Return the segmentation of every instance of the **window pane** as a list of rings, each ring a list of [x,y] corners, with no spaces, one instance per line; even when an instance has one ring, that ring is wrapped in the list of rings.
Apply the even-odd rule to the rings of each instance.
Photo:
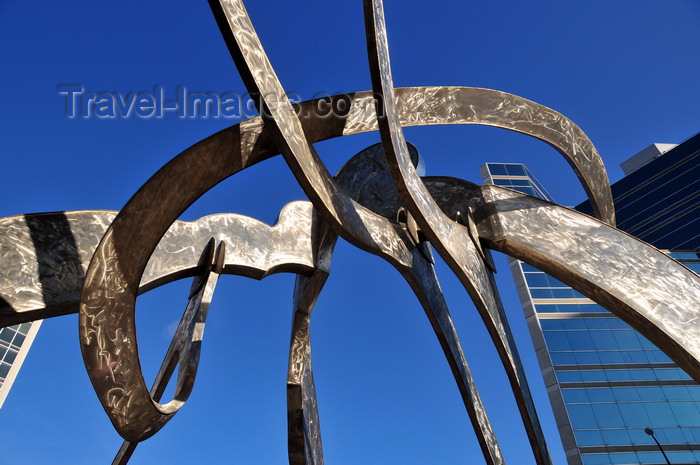
[[[679,426],[671,409],[668,404],[656,402],[657,403],[651,403],[645,402],[643,404],[649,418],[652,426],[656,427],[671,426]]]
[[[640,428],[645,427],[651,424],[644,407],[644,403],[622,403],[618,404],[625,426],[631,428],[638,427]]]
[[[700,412],[698,412],[697,403],[693,402],[670,402],[669,404],[680,426],[695,426],[700,425]]]
[[[506,168],[503,164],[487,164],[488,168],[492,175],[506,175],[508,174]]]
[[[0,378],[6,378],[10,368],[10,365],[9,365],[5,363],[0,363]]]
[[[563,389],[562,392],[565,403],[588,403],[589,401],[588,395],[586,389]]]
[[[625,426],[623,419],[616,404],[592,404],[592,408],[598,423],[601,428],[621,428]]]
[[[18,353],[16,350],[11,349],[6,352],[6,353],[3,359],[4,362],[11,364],[13,363]]]
[[[594,412],[590,405],[582,404],[576,404],[568,407],[573,428],[578,429],[597,429],[598,426]]]

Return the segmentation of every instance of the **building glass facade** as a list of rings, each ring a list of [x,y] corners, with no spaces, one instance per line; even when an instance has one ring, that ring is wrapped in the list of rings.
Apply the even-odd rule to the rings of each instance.
[[[646,338],[596,303],[559,281],[531,266],[512,259],[510,264],[546,385],[569,465],[638,464],[666,464],[665,459],[651,436],[645,433],[645,428],[651,428],[672,464],[700,464],[700,386]],[[618,215],[618,227],[632,234],[639,233],[649,242],[700,274],[698,186],[700,179],[700,137],[696,136],[633,172],[612,186]],[[480,168],[484,181],[549,200],[553,200],[523,165],[489,163]],[[587,203],[577,209],[587,211]]]
[[[25,323],[4,328],[0,328],[0,406],[1,408],[5,400],[39,328],[41,321],[37,321],[30,323]]]

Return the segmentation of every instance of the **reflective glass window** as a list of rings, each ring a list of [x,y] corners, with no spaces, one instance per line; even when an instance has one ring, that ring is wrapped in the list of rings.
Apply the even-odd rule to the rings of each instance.
[[[570,331],[566,333],[572,350],[591,350],[595,348],[593,341],[589,332],[581,331]]]
[[[589,401],[588,394],[586,389],[562,389],[562,393],[565,403],[588,403]]]
[[[645,433],[643,429],[647,427],[648,423],[643,426],[635,427],[628,427],[627,431],[630,437],[630,443],[637,445],[649,445],[654,443],[650,436]],[[668,430],[668,428],[655,428],[655,435],[660,438],[660,432]],[[669,443],[668,440],[664,442]]]
[[[584,352],[579,351],[573,353],[576,364],[583,365],[595,364],[596,365],[601,363],[597,352],[592,351]]]
[[[692,400],[691,393],[688,386],[662,386],[662,390],[666,399],[671,400]],[[700,396],[695,398],[700,399]],[[696,386],[690,386],[693,387],[698,387]]]
[[[669,461],[673,464],[693,463],[695,460],[695,454],[691,451],[669,451],[667,454]]]
[[[680,426],[689,426],[700,425],[700,413],[695,402],[669,402],[669,405],[674,414],[677,421]]]
[[[527,174],[525,170],[525,166],[521,164],[504,164],[505,167],[508,175],[513,176],[526,176]]]
[[[666,380],[691,380],[690,376],[682,370],[678,368],[660,368],[652,370],[655,378],[651,379]]]
[[[12,342],[15,346],[20,347],[23,343],[25,339],[26,336],[21,334],[22,333],[17,333],[15,336],[15,337]]]
[[[651,350],[645,352],[649,358],[650,363],[668,363],[672,361],[668,356],[659,350]]]
[[[608,454],[582,454],[583,465],[610,465],[610,460]]]
[[[616,404],[606,403],[608,404],[592,404],[591,406],[600,428],[621,428],[625,426],[623,419]]]
[[[639,402],[633,403],[622,403],[618,404],[617,403],[626,427],[645,427],[651,424],[643,404]]]
[[[6,353],[3,359],[4,362],[11,364],[13,363],[18,353],[19,352],[13,349],[9,349]]]
[[[695,273],[700,274],[700,262],[684,262],[683,264],[688,268],[695,272]]]
[[[530,180],[524,179],[512,179],[511,181],[510,179],[512,187],[513,186],[532,186],[532,184]]]
[[[5,363],[0,363],[0,378],[6,378],[10,368],[10,365]]]
[[[539,321],[543,331],[554,330],[564,330],[564,320],[558,319],[543,319]]]
[[[666,461],[661,453],[662,452],[639,452],[635,455],[637,456],[636,462],[629,462],[630,464],[634,463],[645,464],[658,464],[665,463]]]
[[[587,328],[586,319],[582,318],[572,318],[561,320],[563,328],[567,330],[586,330]]]
[[[534,267],[526,263],[522,262],[520,264],[522,268],[523,272],[541,272],[541,271]]]
[[[491,175],[508,175],[505,165],[501,164],[489,164],[491,163],[487,164],[488,170],[490,171]]]
[[[616,344],[617,348],[625,350],[633,350],[642,348],[641,344],[634,331],[624,330],[614,330],[610,331],[610,335],[614,337]]]
[[[596,304],[550,304],[540,303],[535,306],[538,313],[563,313],[567,312],[576,313],[610,313],[602,307]]]
[[[578,429],[597,429],[598,427],[597,420],[591,405],[583,404],[575,404],[569,406],[567,410],[568,410],[572,425],[573,428]]]
[[[1,340],[7,343],[10,343],[14,337],[16,332],[13,330],[9,328],[4,328],[0,330],[0,340]]]
[[[594,345],[597,350],[617,350],[619,347],[615,336],[613,331],[607,330],[596,330],[589,333]]]
[[[595,446],[604,445],[603,439],[600,430],[578,430],[574,432],[578,446]]]
[[[614,402],[614,397],[610,388],[592,388],[587,390],[588,396],[592,403],[601,403]]]
[[[532,287],[555,287],[568,288],[567,285],[544,273],[525,273],[525,275],[528,285]]]
[[[688,386],[684,386],[688,391],[691,398],[693,399],[700,400],[700,385],[692,385]]]
[[[560,383],[575,382],[581,382],[583,381],[581,372],[577,371],[556,371],[556,377]]]
[[[672,251],[668,253],[669,256],[677,260],[697,260],[699,257],[697,253],[693,252],[688,252]]]
[[[641,400],[639,392],[639,388],[635,387],[621,387],[617,388],[613,388],[612,392],[615,399],[620,402],[637,401]]]
[[[571,347],[569,343],[569,340],[566,335],[563,331],[549,331],[544,334],[546,343],[550,351],[558,351],[571,350]]]
[[[630,444],[631,440],[627,430],[623,429],[609,429],[607,430],[602,430],[601,433],[603,438],[604,444],[612,446],[619,445]]]
[[[651,425],[655,427],[670,426],[679,426],[669,405],[661,402],[645,402],[643,404],[649,418]]]
[[[665,399],[664,393],[661,387],[657,386],[647,386],[645,387],[641,387],[637,388],[640,396],[640,399],[644,401],[657,401]]]
[[[625,359],[622,353],[618,351],[607,351],[603,352],[599,352],[598,355],[601,363],[606,364],[614,364],[625,363]]]
[[[637,454],[633,452],[627,452],[623,453],[614,453],[608,455],[610,461],[607,463],[618,465],[628,465],[640,463]]]
[[[575,358],[573,353],[569,352],[550,352],[550,356],[553,365],[557,366],[558,365],[567,365],[576,364],[577,362]]]

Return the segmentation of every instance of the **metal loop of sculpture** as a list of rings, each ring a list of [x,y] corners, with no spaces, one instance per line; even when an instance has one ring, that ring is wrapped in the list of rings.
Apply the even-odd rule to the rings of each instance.
[[[329,274],[333,248],[339,236],[363,250],[387,260],[402,274],[422,305],[444,351],[487,464],[505,463],[472,377],[433,268],[432,247],[456,274],[477,308],[502,360],[538,465],[552,463],[519,356],[494,281],[489,249],[500,251],[543,270],[609,309],[649,338],[700,383],[700,322],[687,310],[700,307],[700,278],[652,247],[616,229],[610,188],[602,160],[586,135],[567,118],[536,103],[499,91],[462,87],[393,88],[382,0],[364,0],[368,52],[373,91],[329,98],[347,100],[347,113],[324,118],[312,111],[297,111],[290,105],[240,0],[210,0],[211,9],[249,93],[254,96],[261,116],[239,123],[190,147],[159,170],[119,212],[73,212],[19,216],[0,220],[0,253],[11,261],[37,271],[51,261],[67,264],[59,272],[40,275],[40,282],[11,267],[0,270],[0,326],[79,311],[81,349],[91,383],[115,428],[126,440],[113,463],[126,463],[137,443],[157,433],[185,402],[194,384],[205,317],[218,276],[224,272],[260,279],[272,273],[289,272],[297,274],[287,385],[289,464],[323,464],[321,436],[312,369],[309,326],[312,310]],[[585,188],[598,219],[497,186],[478,186],[455,178],[418,176],[418,151],[405,141],[401,127],[437,124],[475,124],[495,126],[526,134],[550,144],[566,158]],[[285,205],[275,227],[235,214],[212,215],[190,223],[176,220],[189,205],[219,182],[252,165],[281,153],[310,201]],[[136,342],[135,303],[138,294],[185,276],[195,276],[188,305],[151,390],[142,375]],[[332,178],[311,144],[325,139],[378,130],[382,142],[357,154]],[[177,364],[179,368],[174,400],[161,405],[161,396]],[[300,104],[302,110],[318,104],[311,100]],[[52,252],[39,251],[41,243],[48,243]],[[179,183],[184,172],[190,182]]]

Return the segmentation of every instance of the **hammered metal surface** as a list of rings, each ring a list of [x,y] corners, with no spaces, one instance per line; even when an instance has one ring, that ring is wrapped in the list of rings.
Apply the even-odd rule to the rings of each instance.
[[[159,190],[159,184],[148,184],[140,191],[117,217],[104,236],[96,251],[86,276],[81,301],[80,327],[81,347],[86,366],[98,396],[116,428],[124,438],[132,442],[137,442],[155,433],[176,412],[180,405],[172,404],[160,405],[150,397],[141,373],[136,342],[134,315],[136,291],[148,257],[145,253],[137,254],[133,248],[135,240],[158,244],[162,231],[145,227],[139,219],[139,202],[148,202],[151,190]],[[325,262],[318,262],[312,251],[310,237],[312,206],[307,202],[296,202],[285,209],[277,226],[271,227],[250,218],[222,215],[203,222],[213,229],[214,237],[231,239],[234,244],[227,249],[225,272],[260,278],[271,272],[287,271],[308,273]],[[180,231],[180,240],[190,247],[185,231]],[[127,228],[121,227],[123,221],[127,221]],[[129,229],[133,234],[119,233]],[[128,277],[123,270],[131,270]],[[224,230],[216,231],[219,226]]]
[[[399,230],[385,219],[356,203],[341,191],[333,181],[314,149],[309,143],[303,128],[285,94],[260,43],[242,3],[236,0],[222,0],[220,4],[212,0],[211,5],[232,56],[251,95],[257,96],[258,108],[273,139],[302,187],[324,220],[342,237],[361,248],[384,257],[394,264],[409,282],[414,281],[411,263],[421,256],[415,249],[409,252],[406,242],[397,234]],[[481,443],[488,444],[495,455],[500,455],[493,432],[486,418],[478,396],[463,395],[469,413],[479,412],[471,416]],[[421,283],[413,282],[412,286],[417,294],[422,292]],[[418,297],[423,303],[430,304],[426,298]],[[479,402],[478,409],[473,407],[473,402]],[[472,393],[463,389],[463,394]]]
[[[100,239],[118,212],[110,211],[79,211],[24,215],[0,219],[0,259],[4,265],[0,271],[0,327],[77,312],[85,272]],[[283,208],[276,225],[270,226],[247,216],[231,214],[210,215],[191,222],[177,221],[170,226],[150,258],[139,285],[139,293],[196,273],[199,255],[212,236],[231,244],[227,250],[224,273],[241,275],[260,279],[268,274],[283,271],[310,274],[316,266],[308,233],[311,227],[312,206],[305,202],[292,202]]]
[[[666,353],[696,381],[700,382],[700,277],[655,248],[623,232],[581,213],[507,189],[489,185],[481,188],[483,196],[480,212],[477,216],[480,235],[488,246],[532,265],[570,286],[603,306],[628,323]]]
[[[449,219],[437,205],[412,164],[399,119],[389,60],[389,52],[382,0],[365,0],[365,20],[367,32],[368,53],[374,93],[377,98],[377,118],[385,154],[394,181],[408,210],[415,219],[423,233],[460,280],[477,307],[495,344],[509,378],[537,463],[543,465],[551,463],[545,439],[537,416],[521,362],[492,276],[486,265],[480,245],[469,229]],[[482,429],[482,451],[488,463],[505,463],[493,432]],[[465,211],[467,218],[471,216],[470,208],[467,204]]]
[[[106,412],[113,416],[121,416],[123,420],[115,421],[118,431],[129,440],[143,439],[154,433],[170,417],[155,404],[150,405],[134,351],[135,335],[132,318],[134,301],[139,280],[149,256],[168,227],[187,206],[221,180],[242,169],[277,153],[274,143],[278,144],[303,188],[329,224],[345,233],[344,237],[360,247],[375,253],[388,253],[397,264],[408,265],[412,257],[393,228],[386,228],[386,221],[342,196],[313,150],[305,140],[318,140],[344,134],[345,121],[341,118],[320,119],[311,111],[299,113],[306,116],[306,132],[300,130],[300,125],[288,102],[275,98],[274,105],[261,103],[261,113],[267,124],[268,132],[262,132],[262,120],[254,119],[223,131],[193,146],[159,171],[134,197],[116,219],[101,241],[86,277],[81,303],[81,346],[86,357],[94,350],[121,351],[120,373],[127,384],[124,393],[142,401],[142,406],[136,400],[130,412],[112,409],[107,393],[111,386],[99,384],[100,367],[86,366]],[[211,1],[212,8],[232,54],[237,61],[252,95],[280,96],[284,95],[268,62],[240,2],[225,2],[223,10],[217,2]],[[103,337],[103,346],[85,339],[86,329],[101,327],[101,334],[115,334],[118,329],[121,338]],[[166,186],[183,173],[190,173],[189,184],[172,190]],[[239,48],[228,24],[233,24],[243,47]],[[258,84],[271,86],[268,92],[259,93]],[[342,220],[350,221],[356,228],[344,229]],[[244,51],[254,67],[252,73],[245,61]],[[135,236],[140,236],[138,249],[132,246]],[[301,104],[308,109],[313,104]]]
[[[376,128],[376,123],[362,111],[371,101],[370,94],[345,96],[353,101],[349,117],[321,119],[312,111],[301,111],[302,121],[298,120],[296,111],[289,105],[240,2],[233,1],[211,2],[212,8],[229,47],[252,95],[261,97],[259,109],[263,117],[247,121],[213,136],[187,150],[158,173],[137,193],[104,236],[88,272],[81,305],[81,324],[83,339],[85,327],[100,326],[107,335],[122,327],[127,336],[122,345],[112,342],[112,346],[90,348],[89,341],[83,341],[84,354],[94,350],[121,350],[125,360],[119,364],[126,378],[135,378],[126,394],[142,399],[145,389],[137,366],[130,362],[135,354],[126,348],[134,344],[131,321],[122,317],[131,311],[139,277],[151,252],[167,227],[183,209],[219,181],[244,168],[276,154],[279,148],[313,204],[335,231],[359,247],[386,258],[399,268],[412,269],[415,251],[401,229],[345,197],[333,182],[309,142]],[[552,113],[502,93],[480,89],[433,88],[397,90],[397,109],[403,94],[406,102],[417,106],[408,124],[429,124],[434,120],[441,124],[460,123],[488,124],[520,131],[545,140],[567,156],[601,215],[608,222],[614,222],[606,176],[595,150],[579,150],[587,140],[578,129],[567,126],[565,118],[548,118]],[[128,413],[110,410],[108,398],[100,397],[109,414],[129,418],[118,430],[126,436],[145,438],[161,427],[168,412],[145,404]],[[434,102],[429,98],[452,98],[461,91],[481,96],[484,108],[499,98],[515,108],[516,117],[509,117],[508,107],[502,119],[474,118],[471,106],[465,115],[452,112],[465,102]],[[168,187],[174,177],[194,165],[195,157],[200,167],[207,158],[211,163],[193,177],[189,186],[174,193]],[[460,263],[483,263],[469,248],[477,249],[472,241],[454,244],[462,256],[473,255]],[[492,284],[490,275],[482,273],[472,291],[472,298],[481,299],[475,289],[488,289]],[[130,241],[137,224],[149,226],[140,231],[142,248],[133,251]],[[502,322],[495,327],[501,347],[509,347],[507,331]],[[93,321],[90,316],[105,306],[114,319]],[[522,387],[524,380],[518,380],[518,361],[511,361],[510,366],[516,365],[513,378]],[[491,310],[492,321],[498,321],[495,313]],[[308,108],[314,104],[307,102],[300,106]],[[109,386],[95,386],[98,392]],[[454,231],[461,231],[458,227],[446,226]]]
[[[294,293],[294,306],[287,381],[288,449],[289,465],[320,465],[324,464],[319,415],[311,359],[310,324],[311,313],[318,297],[328,277],[328,270],[319,268],[310,276],[297,275]],[[319,216],[314,215],[314,224],[311,230],[311,239],[314,246],[314,252],[322,262],[330,263],[337,236]]]
[[[171,222],[199,196],[214,185],[232,174],[278,153],[267,133],[263,131],[264,126],[260,118],[255,118],[220,132],[186,150],[160,171],[137,194],[126,209],[126,216],[154,209],[148,216],[139,218],[142,237],[141,249],[145,255],[153,249]],[[301,104],[305,132],[311,142],[342,135],[347,121],[332,119],[323,120],[316,118],[312,108],[315,102],[305,102]],[[416,101],[424,102],[423,96],[442,95],[439,88],[423,89],[397,89],[397,97],[417,95]],[[205,167],[193,176],[189,185],[175,187],[174,177],[188,170],[190,166]],[[353,108],[370,108],[372,100],[369,92],[353,95]],[[417,114],[418,120],[440,114],[426,110],[438,108],[440,102],[430,101],[431,105],[418,106],[426,112]],[[365,124],[355,125],[354,130],[372,130],[376,128],[376,118],[366,117]],[[476,89],[459,89],[450,88],[448,93],[453,94],[455,90],[470,93],[495,92]],[[132,228],[121,233],[126,248],[128,235],[136,231]],[[453,120],[447,118],[439,121],[445,123]]]
[[[590,141],[572,121],[543,106],[503,92],[460,87],[393,88],[382,0],[364,0],[373,91],[325,98],[327,104],[344,100],[348,113],[323,115],[316,112],[318,100],[292,107],[262,47],[241,0],[209,0],[214,16],[261,117],[237,124],[189,148],[156,173],[115,217],[115,212],[63,212],[0,219],[0,255],[5,265],[0,273],[0,326],[74,312],[80,287],[80,335],[83,358],[95,391],[118,432],[127,440],[114,463],[126,463],[135,443],[157,432],[188,398],[196,373],[204,321],[218,274],[223,272],[257,278],[284,271],[297,273],[287,386],[290,464],[323,464],[318,407],[313,379],[309,325],[312,310],[328,276],[333,247],[338,236],[390,262],[405,278],[423,306],[447,358],[488,464],[503,464],[503,458],[473,380],[435,274],[429,240],[462,282],[483,318],[504,365],[538,464],[551,464],[521,363],[492,276],[493,265],[483,244],[537,266],[610,309],[664,350],[700,382],[700,322],[695,314],[700,302],[700,278],[657,250],[617,230],[609,183],[600,157]],[[418,153],[403,140],[402,125],[479,124],[509,129],[540,139],[561,152],[577,174],[601,222],[563,208],[494,186],[480,187],[448,177],[421,179],[415,167]],[[176,221],[179,215],[202,194],[230,175],[281,152],[311,202],[288,204],[274,228],[240,215],[213,215],[190,223]],[[134,317],[135,295],[167,282],[196,275],[187,309],[151,391],[146,388],[138,357]],[[372,147],[353,158],[333,180],[313,147],[319,140],[379,129],[384,150]],[[164,405],[158,402],[177,362],[181,363],[174,400]],[[212,262],[213,237],[230,245]]]
[[[150,392],[152,400],[159,403],[177,365],[178,374],[174,389],[173,400],[169,402],[177,408],[181,407],[188,398],[191,393],[196,376],[199,363],[204,328],[208,311],[218,279],[220,273],[223,269],[225,253],[225,243],[219,243],[218,248],[215,241],[212,237],[204,249],[198,264],[199,273],[193,280],[188,303],[165,355]],[[125,465],[133,453],[138,443],[124,441],[113,461],[113,465]],[[121,398],[121,402],[129,402],[129,398]]]
[[[538,139],[550,145],[564,157],[577,175],[594,207],[594,212],[597,217],[615,226],[614,207],[608,179],[603,162],[591,141],[577,125],[561,114],[547,107],[509,93],[481,88],[443,86],[437,87],[395,88],[396,109],[401,127],[454,124],[473,124],[497,127],[521,133]],[[365,92],[359,92],[354,95],[343,133],[347,135],[378,129],[373,99],[367,97]]]
[[[391,262],[411,287],[423,307],[436,335],[451,369],[477,437],[480,444],[489,444],[488,454],[500,454],[499,446],[469,368],[445,300],[434,270],[432,256],[426,255],[425,250],[430,245],[411,236],[409,224],[401,224],[404,241],[408,242],[413,257],[410,266],[392,260],[385,254],[379,255]],[[403,207],[398,190],[392,180],[381,143],[361,151],[343,166],[335,178],[339,186],[357,202],[377,213],[388,218],[396,218],[398,213]],[[409,145],[410,161],[413,165],[419,165],[420,157],[415,147]]]

